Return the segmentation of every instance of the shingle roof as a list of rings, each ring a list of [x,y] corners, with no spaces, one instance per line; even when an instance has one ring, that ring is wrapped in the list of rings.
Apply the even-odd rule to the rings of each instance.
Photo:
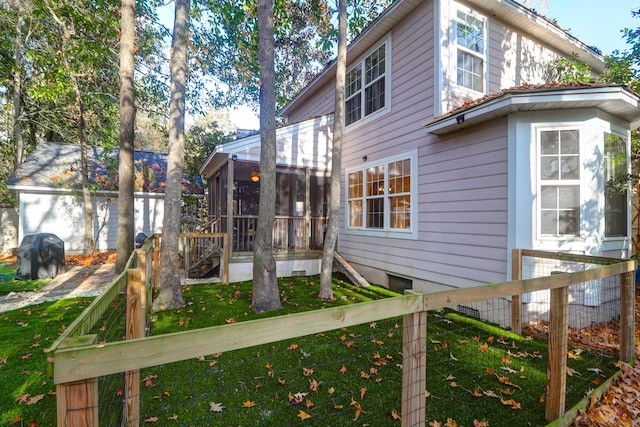
[[[80,145],[54,142],[42,142],[35,149],[8,179],[7,184],[10,189],[18,187],[35,187],[55,189],[81,188]],[[155,193],[164,193],[167,163],[167,154],[147,151],[134,151],[134,161],[136,169],[135,178],[135,191],[145,191]],[[117,191],[117,178],[119,150],[93,146],[88,146],[88,164],[90,185],[99,191]],[[183,192],[194,194],[203,194],[203,186],[200,177],[190,178],[184,177],[183,182]]]

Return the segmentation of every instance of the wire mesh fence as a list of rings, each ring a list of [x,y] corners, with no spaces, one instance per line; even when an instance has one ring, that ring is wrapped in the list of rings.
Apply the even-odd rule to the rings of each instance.
[[[588,263],[567,259],[550,261],[544,257],[522,261],[522,280],[487,286],[481,289],[400,296],[385,302],[379,301],[210,328],[185,333],[153,336],[123,346],[111,344],[105,334],[103,348],[87,346],[85,352],[76,356],[73,373],[68,360],[60,356],[62,382],[92,377],[77,374],[85,368],[99,378],[100,425],[119,425],[123,423],[163,425],[289,425],[299,422],[315,425],[412,425],[428,423],[435,425],[544,425],[580,401],[615,372],[618,350],[629,328],[621,322],[620,310],[627,306],[620,290],[632,282],[632,267],[620,262],[604,272],[598,266],[616,261],[592,260]],[[120,373],[141,369],[133,389]],[[563,268],[573,274],[594,268],[594,274],[552,277]],[[99,330],[107,324],[97,322],[95,327]]]

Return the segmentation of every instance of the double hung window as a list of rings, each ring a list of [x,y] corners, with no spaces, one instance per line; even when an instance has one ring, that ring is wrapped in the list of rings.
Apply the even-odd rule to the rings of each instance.
[[[565,130],[541,130],[538,134],[539,145],[540,207],[539,223],[541,236],[578,236],[580,231],[580,131],[576,129],[567,129]]]
[[[382,110],[387,106],[388,84],[389,79],[387,69],[389,60],[387,50],[389,41],[387,40],[375,49],[347,72],[345,84],[345,125],[348,126],[353,123],[365,118],[378,111]]]
[[[456,56],[456,67],[457,85],[474,91],[484,93],[485,67],[485,51],[486,41],[485,20],[479,16],[469,11],[464,11],[459,9],[456,11],[455,24]]]

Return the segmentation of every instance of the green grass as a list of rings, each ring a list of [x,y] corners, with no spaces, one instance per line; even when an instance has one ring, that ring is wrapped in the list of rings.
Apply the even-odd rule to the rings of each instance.
[[[92,299],[64,299],[57,301],[7,312],[0,314],[0,407],[0,425],[4,426],[11,425],[12,419],[17,421],[12,425],[25,426],[32,422],[44,426],[52,426],[56,424],[55,405],[55,387],[52,380],[45,375],[47,370],[45,350],[58,336],[90,303]],[[20,396],[30,395],[23,404],[19,403]],[[43,398],[34,402],[31,398],[38,399]]]
[[[394,415],[401,412],[402,318],[395,318],[220,354],[208,355],[186,361],[144,369],[141,373],[141,425],[263,426],[307,424],[321,426],[400,425]],[[474,420],[487,420],[490,426],[509,426],[544,425],[544,403],[539,402],[546,386],[546,343],[520,337],[493,325],[448,309],[428,313],[427,368],[427,419],[444,423],[451,419],[464,426],[472,426]],[[47,393],[54,390],[50,380],[39,373],[46,369],[43,349],[87,304],[87,300],[63,301],[3,314],[0,326],[0,376],[10,378],[0,382],[0,407],[11,409],[0,415],[0,425],[6,425],[14,416],[48,425],[55,425],[55,399]],[[156,313],[152,317],[152,335],[162,334],[392,297],[398,295],[381,287],[356,288],[336,275],[334,282],[335,302],[317,301],[319,278],[301,277],[280,279],[279,286],[283,308],[259,315],[251,309],[251,283],[196,285],[183,288],[186,305],[182,309]],[[614,371],[613,361],[595,357],[584,352],[568,363],[575,374],[568,377],[568,388],[574,394],[567,398],[567,408],[581,398],[586,390]],[[116,425],[120,422],[118,407],[122,399],[122,377],[115,375],[100,379],[101,425]],[[17,399],[26,393],[35,396],[43,393],[45,398],[32,405],[18,404]],[[115,340],[98,329],[99,340]],[[590,368],[602,368],[603,374],[592,372]]]
[[[15,266],[0,262],[0,296],[8,294],[12,292],[37,291],[48,283],[49,283],[51,279],[46,279],[28,280],[16,275],[16,271]]]

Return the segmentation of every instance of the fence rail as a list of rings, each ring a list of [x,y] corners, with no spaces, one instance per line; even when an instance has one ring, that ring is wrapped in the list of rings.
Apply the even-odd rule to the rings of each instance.
[[[144,337],[147,316],[139,313],[148,309],[151,301],[144,298],[150,287],[148,263],[138,261],[139,267],[127,274],[128,294],[127,312],[132,321],[127,323],[127,330],[139,331],[125,341],[97,344],[92,336],[74,337],[68,334],[55,343],[51,360],[55,382],[65,393],[58,394],[59,426],[76,425],[69,421],[69,398],[83,390],[92,390],[81,404],[72,414],[84,420],[97,418],[98,393],[95,384],[97,377],[123,372],[134,372],[124,399],[127,425],[139,425],[136,386],[140,381],[134,374],[142,368],[186,360],[204,355],[225,352],[399,316],[403,317],[402,374],[402,425],[407,426],[424,425],[426,420],[424,395],[426,382],[427,310],[465,305],[494,298],[511,299],[512,328],[519,328],[521,323],[521,294],[543,290],[551,290],[546,418],[550,422],[565,415],[565,404],[563,399],[566,375],[568,292],[569,286],[612,276],[619,276],[621,303],[620,329],[621,333],[620,360],[630,363],[634,358],[635,327],[634,322],[635,285],[631,279],[636,268],[635,261],[620,261],[603,258],[513,250],[514,268],[521,265],[522,256],[535,256],[593,264],[606,264],[597,268],[543,277],[523,279],[472,288],[430,293],[411,293],[393,298],[283,316],[275,317],[158,336]],[[146,253],[140,250],[139,257]]]

